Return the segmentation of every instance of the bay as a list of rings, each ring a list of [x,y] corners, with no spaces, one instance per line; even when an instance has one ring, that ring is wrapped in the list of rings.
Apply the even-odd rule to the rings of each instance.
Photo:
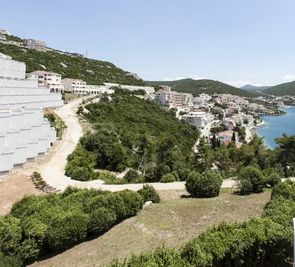
[[[282,109],[288,114],[277,116],[263,116],[261,117],[265,124],[264,126],[256,129],[256,132],[260,137],[264,137],[264,141],[266,146],[270,148],[274,148],[276,147],[275,138],[281,137],[283,133],[285,133],[289,135],[294,135],[295,133],[295,106],[289,106]]]

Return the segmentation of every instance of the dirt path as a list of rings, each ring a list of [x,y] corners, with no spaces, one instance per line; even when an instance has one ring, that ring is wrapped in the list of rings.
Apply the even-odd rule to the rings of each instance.
[[[8,213],[12,207],[13,203],[21,199],[26,195],[31,195],[33,194],[38,195],[43,194],[40,190],[36,189],[30,177],[20,174],[14,173],[6,177],[1,179],[0,182],[0,215],[4,215]]]

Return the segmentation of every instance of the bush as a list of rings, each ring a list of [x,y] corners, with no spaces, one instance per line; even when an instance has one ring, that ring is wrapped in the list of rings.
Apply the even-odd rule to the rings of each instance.
[[[136,170],[132,169],[131,169],[125,174],[124,179],[129,183],[136,183],[143,180],[141,176]]]
[[[286,182],[280,183],[275,186],[272,191],[271,198],[273,199],[282,197],[282,198],[290,200],[295,201],[295,183],[292,182],[288,180]]]
[[[116,213],[112,209],[102,208],[97,208],[91,212],[89,216],[88,231],[91,233],[96,233],[94,234],[100,233],[108,229],[115,223],[116,219]]]
[[[143,198],[139,193],[128,190],[124,190],[120,192],[117,193],[122,197],[124,203],[125,209],[125,216],[123,217],[130,217],[135,215],[142,209],[144,202]]]
[[[20,260],[15,257],[9,256],[3,255],[5,254],[0,253],[0,266],[3,267],[18,267],[22,266],[22,264]]]
[[[4,216],[0,217],[0,252],[1,252],[7,255],[11,255],[15,254],[15,250],[20,244],[22,236],[22,230],[20,224],[20,220],[11,216],[7,216],[3,217]]]
[[[144,202],[151,201],[154,203],[158,203],[160,202],[160,198],[159,195],[156,190],[152,186],[148,185],[144,185],[143,188],[138,191],[137,191],[143,198]]]
[[[87,233],[88,220],[88,216],[79,211],[74,211],[62,212],[57,209],[52,209],[52,217],[50,225],[48,226],[47,233],[48,244],[51,249],[56,250],[68,248],[70,247],[79,241],[83,240],[86,237]]]
[[[243,179],[239,181],[240,194],[243,195],[249,195],[252,191],[253,193],[253,186],[251,182],[251,181],[244,179]]]
[[[161,179],[160,178],[160,182],[165,183],[175,182],[175,177],[172,173],[168,173],[168,174],[163,175]]]
[[[190,173],[187,180],[185,185],[187,190],[192,196],[204,198],[209,197],[215,197],[219,195],[221,185],[223,180],[219,172],[211,170],[208,170],[201,174],[197,172],[194,171]]]
[[[280,175],[278,173],[274,172],[272,173],[267,177],[267,181],[266,182],[269,186],[273,187],[278,184],[281,183],[281,179],[282,179]]]
[[[241,170],[238,177],[240,181],[240,191],[241,193],[246,192],[251,188],[250,183],[252,184],[252,192],[254,193],[258,193],[263,192],[263,189],[265,184],[265,180],[264,176],[261,171],[257,168],[252,166],[248,166]],[[243,185],[246,188],[242,188]]]

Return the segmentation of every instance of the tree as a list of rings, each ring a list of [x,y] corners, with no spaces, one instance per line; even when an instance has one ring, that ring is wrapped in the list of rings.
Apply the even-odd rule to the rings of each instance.
[[[195,167],[196,171],[203,172],[211,168],[212,167],[213,159],[213,153],[207,143],[204,137],[202,137],[201,139],[200,137],[199,143],[197,149],[197,151],[194,156],[193,161],[194,169]]]
[[[243,193],[249,192],[250,188],[251,188],[250,183],[252,186],[252,192],[255,193],[259,193],[263,191],[263,188],[265,184],[265,181],[263,173],[257,168],[252,166],[248,166],[241,170],[238,177],[240,181],[240,192]]]
[[[285,178],[289,176],[288,171],[288,165],[293,164],[295,163],[295,135],[289,136],[286,134],[282,134],[284,135],[280,138],[275,139],[276,143],[278,144],[278,148],[276,150],[278,154],[278,158],[284,169],[285,174]]]
[[[222,177],[218,171],[210,170],[208,170],[201,174],[197,172],[194,171],[190,173],[187,180],[185,185],[187,190],[192,196],[204,198],[211,197],[215,197],[219,195],[221,185],[223,180]]]

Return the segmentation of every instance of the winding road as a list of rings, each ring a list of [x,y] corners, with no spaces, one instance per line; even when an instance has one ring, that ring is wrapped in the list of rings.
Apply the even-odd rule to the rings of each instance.
[[[59,190],[63,191],[66,187],[71,186],[82,188],[93,188],[112,191],[120,191],[126,189],[128,189],[136,191],[142,188],[144,184],[129,184],[111,185],[107,185],[101,180],[97,180],[85,182],[77,181],[73,180],[65,175],[65,168],[67,161],[66,159],[69,154],[73,152],[80,138],[83,134],[83,131],[76,114],[77,109],[83,99],[77,99],[55,110],[58,116],[60,116],[67,126],[62,139],[51,158],[46,162],[41,164],[38,168],[38,170],[47,184]],[[151,185],[157,190],[180,190],[185,189],[185,182],[174,182],[172,183],[148,183]],[[236,181],[228,179],[223,181],[222,188],[233,188],[237,185]]]

